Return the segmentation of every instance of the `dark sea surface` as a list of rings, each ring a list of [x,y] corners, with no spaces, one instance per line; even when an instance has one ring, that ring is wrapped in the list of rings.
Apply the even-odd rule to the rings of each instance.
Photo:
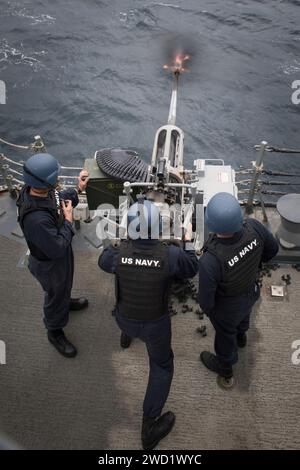
[[[147,0],[50,0],[10,1],[0,0],[0,79],[5,81],[7,86],[7,105],[0,105],[0,137],[21,144],[32,142],[34,135],[39,134],[44,138],[48,151],[52,153],[64,164],[79,165],[98,149],[111,146],[135,149],[145,160],[149,161],[156,129],[166,123],[171,91],[171,75],[162,69],[163,64],[170,61],[174,44],[181,44],[186,52],[192,55],[189,67],[190,71],[183,76],[180,83],[177,124],[185,131],[185,160],[187,167],[191,167],[194,158],[222,158],[236,168],[240,165],[250,166],[250,162],[254,157],[253,145],[264,139],[273,145],[300,148],[300,107],[291,103],[292,82],[300,79],[300,0],[178,0],[162,2]],[[271,154],[269,168],[300,169],[300,157]],[[1,146],[1,150],[21,160],[30,154],[11,150]]]

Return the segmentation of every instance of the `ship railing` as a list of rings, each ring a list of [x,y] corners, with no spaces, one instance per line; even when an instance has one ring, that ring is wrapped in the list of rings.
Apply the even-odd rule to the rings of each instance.
[[[24,184],[23,174],[22,170],[23,166],[23,161],[16,161],[10,158],[3,154],[0,154],[0,192],[7,191],[14,197],[16,193]],[[72,187],[76,186],[78,176],[78,172],[83,169],[81,167],[71,166],[61,166],[61,169],[66,172],[70,171],[71,173],[76,171],[76,174],[67,174],[59,175],[59,181],[60,185],[64,188]]]
[[[0,154],[0,194],[3,192],[9,192],[12,198],[17,198],[19,192],[25,184],[22,170],[24,161],[16,161],[3,154]],[[63,175],[59,175],[59,189],[75,188],[77,185],[78,174],[83,168],[75,166],[61,166],[61,169],[65,171]],[[81,221],[90,221],[90,216],[88,208],[86,195],[83,191],[79,196],[79,203],[74,210],[73,214],[75,223],[75,227],[78,231]],[[69,172],[71,174],[65,174]]]
[[[265,207],[266,205],[263,198],[264,195],[269,195],[279,197],[288,193],[283,191],[264,189],[264,185],[279,186],[299,186],[300,182],[288,180],[262,180],[261,176],[286,177],[300,177],[300,173],[273,170],[266,170],[264,167],[264,161],[267,153],[275,152],[279,154],[300,154],[300,150],[285,148],[281,148],[269,145],[267,141],[262,141],[260,144],[253,146],[258,153],[256,160],[252,162],[252,168],[236,171],[237,175],[252,175],[252,177],[247,179],[243,179],[235,182],[239,187],[239,193],[243,193],[247,194],[246,200],[241,202],[245,205],[245,211],[249,214],[253,213],[254,206],[260,205],[265,219],[267,218]],[[270,202],[267,204],[273,206],[277,204]],[[256,196],[259,199],[255,199]]]

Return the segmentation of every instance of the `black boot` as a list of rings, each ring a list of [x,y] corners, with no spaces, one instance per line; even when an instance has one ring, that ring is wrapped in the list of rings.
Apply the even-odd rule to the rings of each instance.
[[[49,342],[57,349],[59,353],[66,357],[71,358],[76,356],[77,355],[77,351],[74,345],[69,341],[67,339],[62,329],[59,329],[55,330],[48,330],[48,334],[47,332]]]
[[[239,348],[244,348],[246,346],[247,342],[247,336],[245,332],[241,332],[243,333],[238,333],[237,336],[237,344]]]
[[[162,439],[167,436],[172,429],[174,425],[175,421],[175,414],[169,411],[165,413],[160,417],[156,419],[157,418],[143,417],[142,434],[142,445],[144,450],[150,450],[154,448],[160,441]]]
[[[120,340],[120,344],[121,348],[125,349],[129,347],[131,345],[132,339],[131,337],[122,332],[121,335]]]
[[[70,300],[69,309],[73,311],[76,311],[81,310],[87,307],[88,305],[88,299],[87,299],[83,297],[79,298],[71,298]]]
[[[202,351],[200,355],[200,359],[205,366],[206,367],[210,370],[217,373],[222,377],[227,378],[231,378],[233,375],[232,366],[229,365],[219,360],[217,356],[207,351]]]

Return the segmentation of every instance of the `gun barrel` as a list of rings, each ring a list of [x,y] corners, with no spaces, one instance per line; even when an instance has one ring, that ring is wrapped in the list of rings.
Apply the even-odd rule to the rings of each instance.
[[[175,71],[174,73],[174,77],[172,93],[171,98],[168,120],[168,124],[173,125],[177,124],[176,123],[177,109],[177,103],[178,85],[179,71]]]
[[[156,132],[151,161],[151,167],[155,169],[155,178],[161,182],[162,181],[169,182],[169,167],[182,167],[183,155],[183,142],[184,136],[182,130],[176,126],[177,106],[177,100],[179,76],[184,69],[182,66],[182,60],[177,59],[175,65],[171,67],[166,65],[164,68],[172,69],[173,75],[173,82],[171,99],[167,124],[159,128],[157,132]]]

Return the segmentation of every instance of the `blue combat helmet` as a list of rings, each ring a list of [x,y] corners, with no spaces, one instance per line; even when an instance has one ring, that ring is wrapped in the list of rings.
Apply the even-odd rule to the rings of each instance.
[[[243,225],[243,214],[238,200],[231,194],[224,192],[220,192],[213,196],[208,203],[205,214],[205,222],[210,232],[222,234],[233,233],[240,231]]]
[[[32,156],[24,163],[23,168],[23,172],[25,184],[32,187],[39,189],[50,189],[55,187],[58,181],[58,177],[60,170],[60,166],[57,160],[51,155],[47,153],[39,153]]]

